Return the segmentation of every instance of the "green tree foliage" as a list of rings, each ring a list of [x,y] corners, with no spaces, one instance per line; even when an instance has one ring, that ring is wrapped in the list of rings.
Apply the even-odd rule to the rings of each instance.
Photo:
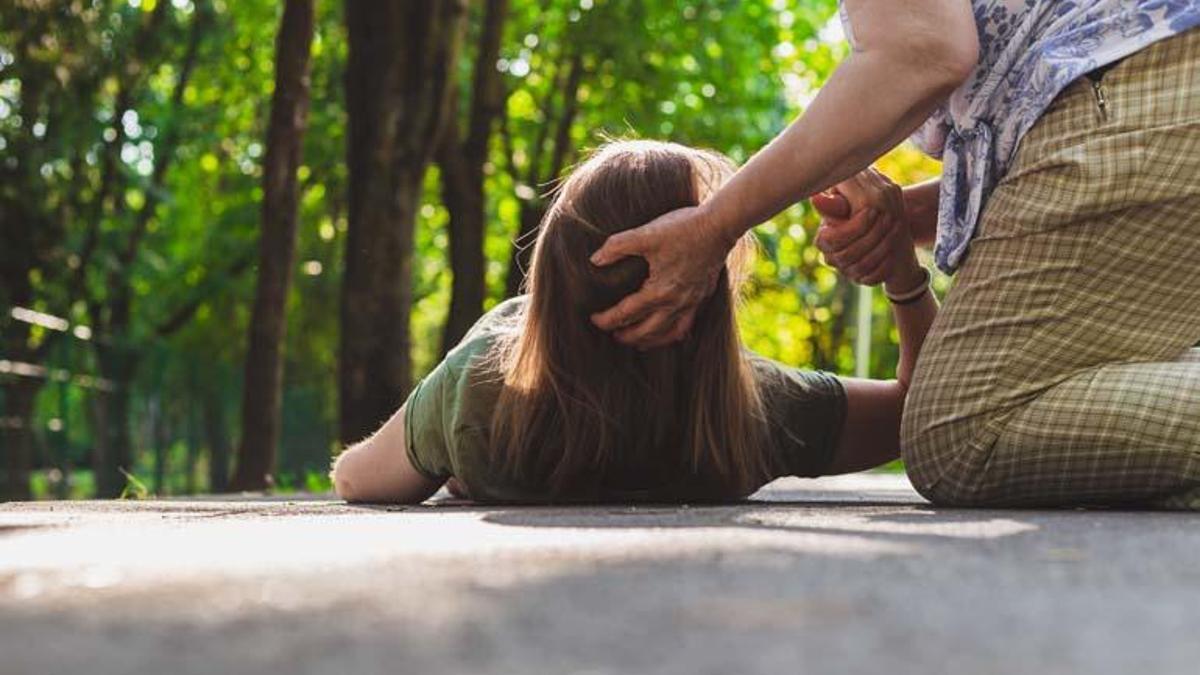
[[[118,494],[126,487],[123,468],[157,493],[222,489],[241,424],[238,411],[248,323],[254,291],[266,131],[273,88],[274,45],[283,3],[253,0],[11,0],[0,4],[0,361],[49,368],[39,376],[0,372],[0,438],[14,484],[25,485],[20,458],[33,468],[35,493],[46,495]],[[483,139],[484,310],[519,289],[521,260],[513,239],[527,245],[556,179],[606,137],[648,136],[710,147],[743,161],[799,112],[847,49],[837,37],[834,0],[494,0],[504,11],[498,60],[501,107]],[[345,8],[341,2],[318,0],[312,46],[310,115],[299,171],[299,222],[293,286],[288,296],[278,485],[310,488],[335,449],[340,300],[348,219]],[[799,205],[758,229],[762,252],[742,315],[743,332],[753,349],[798,365],[851,372],[855,291],[824,266],[811,243],[816,218]],[[415,376],[425,373],[440,357],[452,286],[444,173],[436,161],[425,177],[413,241],[411,355]],[[465,142],[483,35],[486,0],[471,0],[454,80],[453,116]],[[895,363],[895,341],[884,302],[877,303],[871,373],[886,377]],[[937,167],[902,149],[882,164],[900,182],[922,179]],[[12,306],[66,319],[66,331],[12,318]]]

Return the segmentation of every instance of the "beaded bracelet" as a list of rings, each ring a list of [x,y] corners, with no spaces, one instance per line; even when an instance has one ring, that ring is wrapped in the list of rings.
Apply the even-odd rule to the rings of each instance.
[[[931,275],[928,269],[922,267],[923,277],[923,281],[911,290],[898,294],[894,294],[884,289],[885,296],[894,305],[905,305],[912,304],[922,299],[930,290]]]

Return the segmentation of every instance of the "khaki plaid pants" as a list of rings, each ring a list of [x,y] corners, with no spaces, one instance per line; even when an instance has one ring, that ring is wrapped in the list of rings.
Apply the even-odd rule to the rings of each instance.
[[[1200,341],[1200,29],[1155,44],[1121,62],[1102,77],[1108,105],[1104,109],[1087,77],[1067,88],[1023,140],[1013,167],[991,196],[972,246],[919,357],[902,427],[903,456],[915,487],[935,503],[966,505],[1054,505],[1107,504],[1153,500],[1200,487],[1200,350],[1193,349]]]

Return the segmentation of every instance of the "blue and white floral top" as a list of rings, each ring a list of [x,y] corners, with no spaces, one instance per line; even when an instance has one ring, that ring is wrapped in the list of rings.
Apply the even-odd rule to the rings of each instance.
[[[974,73],[912,138],[922,150],[944,162],[935,257],[938,267],[950,274],[961,264],[989,195],[1000,178],[1008,171],[1021,139],[1063,89],[1081,76],[1136,52],[1150,44],[1200,25],[1200,0],[971,0],[979,32],[980,62]],[[853,29],[841,0],[844,28],[853,46]]]

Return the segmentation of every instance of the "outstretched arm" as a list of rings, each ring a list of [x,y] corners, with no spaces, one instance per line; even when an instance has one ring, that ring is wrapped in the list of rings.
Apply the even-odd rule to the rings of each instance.
[[[805,113],[752,159],[705,205],[710,219],[727,238],[733,239],[792,204],[855,175],[912,134],[947,96],[970,75],[978,61],[977,31],[970,3],[954,0],[848,0],[846,4],[856,39],[851,55],[838,67]]]
[[[847,413],[831,473],[845,473],[868,469],[895,459],[900,456],[900,428],[905,401],[918,356],[938,310],[935,296],[928,287],[929,276],[917,262],[901,189],[877,172],[870,170],[838,186],[837,196],[823,196],[813,201],[825,216],[817,241],[828,262],[849,276],[875,283],[882,281],[888,297],[899,299],[892,302],[893,315],[900,337],[900,354],[896,380],[884,381],[843,379],[847,394]]]
[[[412,466],[407,453],[404,421],[407,406],[403,406],[375,434],[343,452],[335,461],[331,473],[336,493],[349,502],[419,503],[434,494],[443,483],[426,478]]]
[[[937,303],[931,291],[918,303],[893,307],[893,312],[901,337],[901,357],[897,379],[888,381],[874,380],[843,379],[847,395],[847,412],[839,443],[830,472],[835,474],[856,472],[872,468],[899,458],[900,454],[900,429],[903,410],[914,363],[921,344],[937,312]]]
[[[805,113],[759,153],[703,205],[670,213],[642,227],[612,236],[593,258],[595,265],[607,265],[629,255],[646,258],[651,271],[642,289],[593,319],[598,327],[613,332],[619,341],[647,349],[667,344],[686,334],[696,308],[711,292],[732,243],[751,227],[766,220],[789,205],[857,173],[910,134],[973,70],[979,57],[976,27],[970,4],[961,0],[846,0],[856,39],[853,53],[838,68]]]

